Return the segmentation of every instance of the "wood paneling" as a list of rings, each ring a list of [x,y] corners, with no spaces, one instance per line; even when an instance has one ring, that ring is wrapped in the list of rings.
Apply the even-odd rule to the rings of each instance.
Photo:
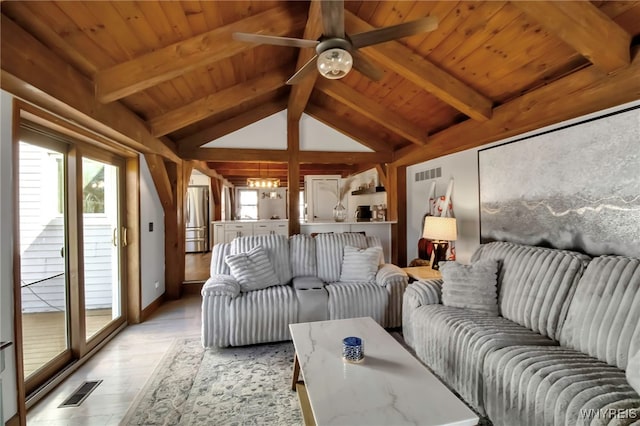
[[[425,145],[427,138],[426,132],[417,126],[398,115],[389,111],[379,104],[373,102],[357,91],[344,83],[337,80],[331,81],[323,79],[317,81],[316,88],[331,97],[347,105],[370,119],[379,123],[417,145]]]
[[[473,118],[484,122],[491,117],[492,101],[485,97],[423,58],[415,54],[398,42],[389,42],[363,49],[363,53],[409,80],[415,84],[432,93],[444,101]],[[351,13],[346,13],[346,24],[349,31],[356,33],[369,31],[374,28]]]
[[[230,108],[240,103],[244,103],[260,95],[274,91],[283,86],[289,73],[289,70],[273,70],[262,77],[251,80],[202,98],[189,104],[152,119],[149,123],[154,136],[161,136],[215,114]]]
[[[140,152],[153,152],[175,161],[180,160],[174,152],[175,147],[167,145],[152,136],[142,122],[130,111],[120,104],[100,105],[93,97],[93,92],[90,82],[71,66],[66,63],[29,34],[3,15],[1,22],[1,46],[2,88],[55,112],[78,119],[85,124],[91,120],[92,128],[111,137],[129,147]]]
[[[209,64],[214,63],[254,48],[250,43],[233,40],[231,36],[234,31],[250,32],[263,32],[268,34],[284,36],[296,32],[302,28],[305,22],[301,13],[280,6],[249,17],[239,21],[173,44],[100,71],[95,75],[96,95],[101,102],[110,102],[166,81]]]
[[[605,71],[610,72],[627,66],[630,61],[630,47],[631,35],[607,17],[607,15],[588,2],[581,2],[523,1],[514,3],[515,6],[522,10],[579,52],[597,66]]]

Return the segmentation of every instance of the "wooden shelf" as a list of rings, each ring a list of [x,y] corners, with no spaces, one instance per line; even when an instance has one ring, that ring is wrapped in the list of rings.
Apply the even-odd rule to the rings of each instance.
[[[351,192],[351,195],[360,195],[376,193],[381,192],[386,192],[385,188],[382,186],[378,186],[376,187],[362,189],[354,191]]]

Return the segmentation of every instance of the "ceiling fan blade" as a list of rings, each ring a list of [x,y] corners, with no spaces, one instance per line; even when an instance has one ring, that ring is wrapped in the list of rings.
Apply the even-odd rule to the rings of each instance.
[[[384,76],[384,72],[367,59],[364,55],[356,51],[352,52],[353,60],[353,67],[361,73],[370,79],[374,81],[378,81]]]
[[[282,46],[306,48],[315,48],[319,41],[312,40],[293,38],[258,34],[234,32],[233,37],[235,40],[249,42],[259,44],[265,44]]]
[[[387,27],[377,29],[357,34],[350,36],[352,44],[355,48],[359,48],[393,40],[417,34],[423,32],[434,31],[438,26],[438,19],[434,17],[427,17],[421,19]]]
[[[321,0],[322,21],[324,30],[324,36],[330,37],[345,38],[344,25],[344,0]]]
[[[309,73],[317,71],[317,67],[316,63],[317,61],[318,55],[315,55],[306,63],[288,80],[287,80],[286,84],[290,85],[294,85],[300,83]]]

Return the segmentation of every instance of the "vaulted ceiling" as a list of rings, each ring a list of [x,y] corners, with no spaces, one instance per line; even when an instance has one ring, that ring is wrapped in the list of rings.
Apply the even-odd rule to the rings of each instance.
[[[384,72],[381,79],[374,82],[354,69],[342,80],[327,80],[314,73],[293,87],[284,82],[315,54],[313,49],[253,44],[232,39],[232,33],[238,31],[318,40],[324,31],[319,1],[143,1],[5,1],[1,3],[3,88],[14,77],[40,88],[127,136],[126,144],[144,152],[155,152],[169,159],[181,158],[207,161],[208,166],[233,183],[241,184],[269,164],[269,172],[286,180],[287,151],[215,148],[215,140],[284,109],[295,119],[303,112],[374,150],[370,153],[300,152],[301,175],[327,173],[345,175],[384,163],[411,164],[617,104],[640,98],[640,74],[637,53],[640,30],[640,1],[521,2],[517,1],[345,1],[345,32],[350,35],[430,16],[438,18],[437,30],[363,48],[360,53]],[[49,69],[50,76],[30,75],[58,63],[68,65],[62,69]],[[82,94],[92,99],[78,100]]]

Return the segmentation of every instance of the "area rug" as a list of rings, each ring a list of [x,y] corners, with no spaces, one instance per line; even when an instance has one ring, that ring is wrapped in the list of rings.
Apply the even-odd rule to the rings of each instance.
[[[301,425],[302,421],[297,395],[290,389],[294,351],[293,344],[289,342],[218,349],[203,349],[198,338],[185,339],[177,339],[164,356],[156,370],[130,408],[121,424],[128,425]]]

